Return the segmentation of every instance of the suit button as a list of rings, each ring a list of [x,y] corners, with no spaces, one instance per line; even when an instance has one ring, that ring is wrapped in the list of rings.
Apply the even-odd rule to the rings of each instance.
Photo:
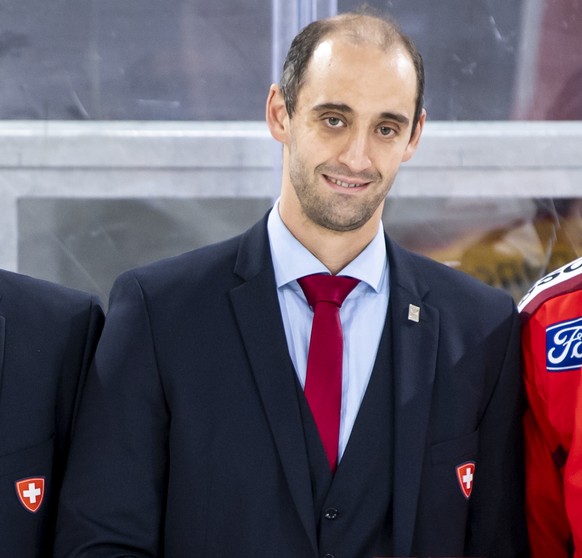
[[[338,510],[335,508],[327,508],[324,512],[324,517],[329,520],[333,520],[337,518],[339,514]]]
[[[335,558],[333,554],[326,553],[323,557],[324,558]]]

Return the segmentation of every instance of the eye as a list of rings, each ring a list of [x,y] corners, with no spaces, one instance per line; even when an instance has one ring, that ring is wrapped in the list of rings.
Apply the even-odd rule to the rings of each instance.
[[[396,134],[395,130],[391,127],[387,126],[381,126],[377,129],[382,136],[386,137]]]
[[[331,116],[325,118],[325,120],[330,128],[338,128],[342,126],[343,126],[343,122],[340,118]]]

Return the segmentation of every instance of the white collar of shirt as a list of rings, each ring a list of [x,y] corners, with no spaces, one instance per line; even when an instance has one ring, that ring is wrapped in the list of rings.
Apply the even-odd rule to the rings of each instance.
[[[277,200],[269,215],[267,226],[277,287],[280,288],[304,276],[317,273],[329,273],[328,269],[295,238],[283,222],[279,214],[279,200]],[[386,283],[386,275],[388,270],[386,247],[383,229],[380,222],[376,235],[368,245],[357,257],[337,274],[357,278],[378,293]]]

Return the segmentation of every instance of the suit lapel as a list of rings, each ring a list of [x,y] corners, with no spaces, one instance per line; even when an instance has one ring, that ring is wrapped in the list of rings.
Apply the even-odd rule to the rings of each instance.
[[[394,555],[411,555],[419,494],[436,365],[439,329],[439,311],[424,301],[429,289],[410,255],[388,240],[391,279],[390,302],[393,324],[394,404]],[[419,308],[419,321],[408,318],[413,306]]]
[[[315,552],[317,547],[311,483],[299,404],[297,399],[295,371],[289,354],[278,300],[266,229],[266,218],[242,236],[235,271],[245,282],[231,291],[231,299],[243,342],[247,352],[256,383],[260,394],[290,490],[301,519]]]

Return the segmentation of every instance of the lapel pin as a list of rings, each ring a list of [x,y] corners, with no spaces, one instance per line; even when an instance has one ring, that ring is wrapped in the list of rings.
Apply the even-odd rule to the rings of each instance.
[[[408,320],[418,323],[420,318],[420,307],[419,307],[415,305],[411,304],[409,305],[408,316]]]

